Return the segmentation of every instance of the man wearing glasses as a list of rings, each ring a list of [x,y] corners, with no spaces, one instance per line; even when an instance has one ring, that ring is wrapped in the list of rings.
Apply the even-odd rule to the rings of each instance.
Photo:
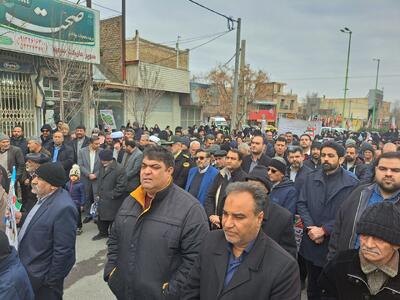
[[[50,151],[51,146],[53,141],[52,138],[52,133],[51,135],[52,130],[51,126],[48,124],[44,124],[41,129],[41,133],[42,133],[40,137],[41,138],[42,146],[43,147],[49,151]]]
[[[208,188],[212,183],[215,177],[218,173],[217,169],[210,165],[210,153],[205,151],[204,149],[197,149],[196,153],[194,158],[197,166],[190,169],[185,189],[187,191],[200,201],[203,206],[207,195]]]

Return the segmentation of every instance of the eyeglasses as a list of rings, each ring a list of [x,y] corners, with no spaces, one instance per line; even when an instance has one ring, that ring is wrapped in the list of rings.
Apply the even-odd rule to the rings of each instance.
[[[202,161],[203,160],[207,158],[205,157],[195,157],[196,162],[198,160]]]
[[[276,169],[268,168],[268,171],[271,171],[273,174],[277,172],[277,170]]]
[[[48,132],[50,131],[45,129],[40,132]]]

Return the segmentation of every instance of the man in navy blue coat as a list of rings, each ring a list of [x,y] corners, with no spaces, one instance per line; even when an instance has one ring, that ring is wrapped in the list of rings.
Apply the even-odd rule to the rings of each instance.
[[[203,206],[207,195],[208,189],[212,184],[215,177],[218,174],[219,170],[210,165],[210,152],[208,152],[203,149],[198,149],[196,152],[194,159],[195,159],[197,167],[194,167],[189,170],[188,178],[185,189],[187,191],[200,201]]]
[[[345,154],[345,149],[339,144],[332,141],[325,142],[321,149],[321,160],[322,168],[312,171],[308,176],[302,188],[298,199],[297,206],[298,214],[300,215],[304,225],[304,232],[300,248],[300,255],[305,259],[308,273],[308,283],[307,294],[309,300],[321,299],[321,295],[320,290],[317,285],[317,281],[323,267],[327,261],[328,247],[330,235],[333,230],[336,214],[340,206],[359,183],[357,179],[341,167]]]
[[[36,171],[36,176],[32,181],[32,192],[37,195],[38,200],[25,219],[18,236],[19,244],[19,256],[23,265],[26,269],[34,291],[36,300],[42,300],[62,299],[64,279],[69,273],[75,262],[76,225],[77,215],[77,210],[67,191],[62,188],[66,180],[64,169],[60,163],[49,162],[40,166]]]

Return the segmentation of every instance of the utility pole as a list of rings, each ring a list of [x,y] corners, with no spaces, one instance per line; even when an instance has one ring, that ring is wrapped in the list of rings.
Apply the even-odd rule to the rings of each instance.
[[[248,100],[245,94],[245,72],[244,74],[245,68],[245,58],[246,40],[241,40],[240,55],[240,97],[242,105],[241,106],[244,110],[244,114],[240,124],[241,125],[246,122],[247,118],[247,104]]]
[[[83,106],[83,110],[85,117],[85,125],[88,130],[90,130],[97,125],[97,117],[95,114],[95,110],[94,110],[92,105],[93,101],[93,88],[94,84],[93,79],[93,66],[90,62],[89,64],[87,77],[88,76],[87,80],[89,80],[90,84],[90,86],[88,86],[88,90],[85,96],[87,97],[87,101],[84,101]],[[87,0],[86,3],[86,7],[88,8],[92,8],[92,0]]]
[[[347,93],[348,87],[347,89],[348,80],[349,62],[350,56],[350,52],[351,42],[352,32],[349,28],[345,27],[344,28],[344,29],[339,30],[344,33],[348,33],[349,34],[349,38],[347,56],[347,60],[346,69],[345,80],[344,97],[343,102],[342,121],[342,128],[346,127],[345,126],[345,118],[344,116],[345,112],[345,108]],[[351,103],[350,101],[349,110],[349,116],[350,114],[351,107]]]
[[[121,27],[122,27],[121,33],[122,47],[122,58],[121,56],[122,64],[122,79],[124,83],[126,79],[126,0],[122,0],[122,23]]]
[[[235,129],[237,121],[237,112],[238,94],[238,90],[239,68],[240,52],[241,24],[241,18],[238,18],[236,32],[237,30],[236,41],[236,46],[235,61],[234,82],[233,92],[232,103],[232,113],[231,122],[230,126],[231,130]]]
[[[372,128],[375,128],[376,121],[376,113],[377,99],[377,95],[378,79],[379,75],[380,59],[378,58],[372,60],[377,61],[377,68],[376,77],[374,99],[373,109],[372,120]]]

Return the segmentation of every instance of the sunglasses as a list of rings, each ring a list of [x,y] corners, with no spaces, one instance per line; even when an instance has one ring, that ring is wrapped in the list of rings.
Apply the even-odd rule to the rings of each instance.
[[[277,170],[276,169],[268,168],[268,171],[271,171],[273,174],[277,172]]]
[[[195,157],[196,162],[198,160],[202,161],[203,160],[207,158],[205,157]]]

